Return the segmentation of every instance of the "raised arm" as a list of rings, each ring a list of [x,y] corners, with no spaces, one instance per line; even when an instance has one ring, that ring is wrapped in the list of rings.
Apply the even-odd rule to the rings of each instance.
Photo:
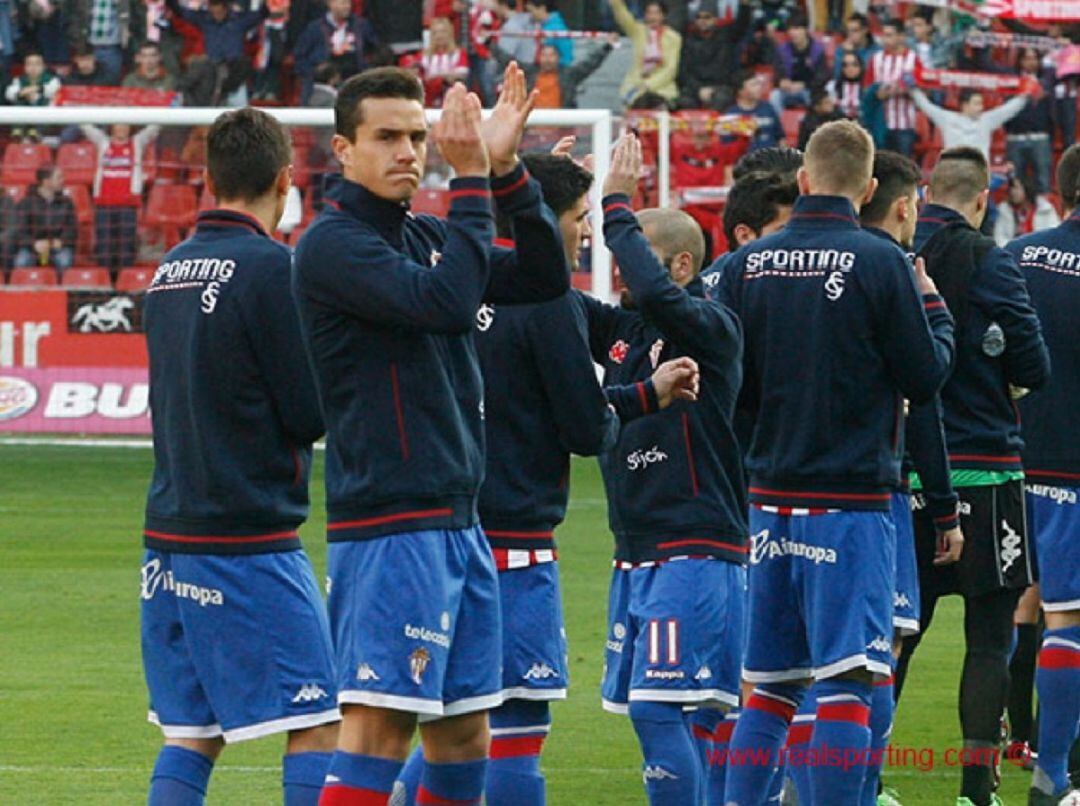
[[[931,102],[922,90],[916,87],[911,90],[911,97],[918,108],[921,111],[938,127],[943,127],[947,125],[951,118],[956,117],[957,113],[945,109]]]
[[[987,127],[992,131],[1002,126],[1014,117],[1022,112],[1029,102],[1029,95],[1018,95],[1006,102],[984,113],[983,118]]]
[[[633,37],[635,31],[643,24],[636,20],[627,7],[625,0],[609,0],[616,24],[627,36]]]

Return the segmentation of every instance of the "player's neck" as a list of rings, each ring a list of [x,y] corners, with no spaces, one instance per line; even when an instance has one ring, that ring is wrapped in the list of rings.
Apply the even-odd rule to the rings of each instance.
[[[266,197],[247,202],[236,200],[220,200],[217,205],[217,209],[241,214],[254,219],[260,224],[266,233],[272,233],[277,224],[277,208],[275,198]]]

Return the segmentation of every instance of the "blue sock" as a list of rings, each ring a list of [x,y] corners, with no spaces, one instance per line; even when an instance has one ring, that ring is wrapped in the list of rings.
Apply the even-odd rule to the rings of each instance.
[[[394,784],[403,765],[400,761],[358,754],[353,754],[337,750],[332,757],[324,785],[320,803],[324,806],[362,802],[366,799],[375,802],[386,799],[394,789]]]
[[[457,763],[433,763],[425,761],[416,799],[417,806],[444,804],[445,801],[453,801],[456,806],[478,806],[483,793],[487,762],[487,758],[474,761]]]
[[[809,688],[793,720],[788,733],[785,757],[787,774],[794,784],[800,804],[811,804],[808,754],[816,717],[818,685],[814,684]]]
[[[801,686],[778,683],[767,683],[756,686],[743,709],[736,725],[731,741],[724,803],[736,806],[748,806],[765,803],[789,726],[804,692]]]
[[[408,758],[398,776],[397,781],[403,785],[405,790],[405,799],[398,806],[414,806],[424,766],[423,750],[422,745],[418,744]]]
[[[702,769],[704,801],[708,806],[724,806],[724,790],[726,781],[727,757],[731,736],[739,714],[739,709],[731,709],[727,713],[713,708],[700,708],[692,713],[690,722],[692,735],[697,746]]]
[[[543,745],[550,729],[551,718],[549,703],[542,701],[510,700],[488,713],[492,735],[490,756],[487,769],[485,787],[485,801],[488,806],[544,806],[546,799],[546,783],[540,767],[540,757]]]
[[[304,752],[285,755],[282,762],[284,798],[284,806],[317,806],[322,788],[333,754],[329,752]]]
[[[202,806],[213,767],[213,761],[205,755],[186,748],[174,745],[164,745],[159,753],[152,774],[147,806]]]
[[[892,726],[894,710],[894,681],[891,674],[887,679],[875,681],[871,692],[870,729],[870,756],[867,766],[860,803],[864,806],[875,806],[877,799],[885,752]]]
[[[1049,794],[1057,794],[1069,787],[1068,762],[1070,750],[1077,737],[1077,727],[1080,722],[1080,624],[1062,629],[1046,630],[1038,660],[1036,684],[1040,704],[1038,732],[1038,756],[1036,776],[1033,784]],[[1051,783],[1054,791],[1049,791]]]
[[[643,758],[643,778],[649,802],[652,806],[662,806],[694,803],[699,793],[700,767],[695,747],[680,704],[643,701],[632,701],[629,705],[629,714],[641,747]]]
[[[855,804],[859,802],[866,771],[866,759],[870,744],[870,717],[871,685],[850,680],[830,679],[818,682],[818,705],[810,750],[813,763],[810,769],[811,802],[825,804]]]

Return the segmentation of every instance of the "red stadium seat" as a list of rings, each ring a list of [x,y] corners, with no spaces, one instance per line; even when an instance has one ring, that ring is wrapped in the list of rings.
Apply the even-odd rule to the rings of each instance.
[[[410,208],[413,213],[424,213],[442,217],[448,213],[450,203],[448,191],[436,189],[428,189],[420,188],[410,201]]]
[[[57,274],[55,269],[51,267],[33,267],[29,268],[18,268],[13,270],[10,277],[9,285],[14,286],[32,287],[53,286],[57,285]]]
[[[804,109],[783,109],[781,116],[781,122],[785,137],[790,145],[793,147],[798,143],[798,135],[800,124],[806,112]]]
[[[112,285],[110,281],[108,270],[99,266],[75,266],[64,271],[62,284],[66,288],[75,288],[99,290],[106,290],[111,289]]]
[[[77,221],[80,225],[89,225],[93,223],[93,206],[88,188],[85,184],[67,185],[64,189],[64,194],[70,198],[75,208]]]
[[[311,177],[310,158],[310,151],[309,147],[296,145],[293,152],[292,163],[293,169],[292,182],[299,190],[304,190],[309,186]]]
[[[194,224],[197,212],[198,202],[195,189],[192,185],[166,184],[155,184],[150,192],[143,220],[144,225],[150,228],[161,230],[164,234],[166,248],[170,248],[181,240],[181,231],[186,231]]]
[[[20,185],[30,185],[36,182],[36,172],[39,167],[52,161],[52,153],[48,146],[38,143],[9,143],[4,152],[2,171],[0,171],[0,180],[5,186],[13,184]]]
[[[149,286],[154,278],[155,268],[142,266],[122,269],[117,278],[115,286],[117,292],[130,293],[143,290]]]
[[[96,174],[97,158],[97,149],[90,143],[84,142],[66,143],[61,145],[57,153],[57,166],[63,171],[65,184],[74,185],[92,185]]]

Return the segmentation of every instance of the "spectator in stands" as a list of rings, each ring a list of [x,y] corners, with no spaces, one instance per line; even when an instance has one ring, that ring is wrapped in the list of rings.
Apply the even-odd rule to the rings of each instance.
[[[556,10],[554,0],[526,0],[525,9],[539,28],[544,31],[558,32],[567,31],[568,27],[560,12]],[[574,61],[574,44],[572,40],[567,38],[545,39],[543,44],[550,44],[555,46],[559,53],[560,63],[563,67],[569,67]]]
[[[434,108],[441,107],[443,98],[448,90],[455,84],[466,81],[469,73],[469,65],[467,53],[457,45],[452,22],[447,17],[436,17],[431,22],[429,29],[429,45],[419,57],[414,59],[424,85],[425,93],[425,105]]]
[[[14,244],[18,233],[16,210],[16,204],[8,193],[0,193],[0,281],[7,269],[11,268],[15,250]]]
[[[1064,150],[1074,143],[1076,138],[1078,85],[1080,85],[1080,47],[1074,40],[1078,39],[1075,31],[1071,34],[1072,38],[1063,34],[1061,26],[1049,26],[1048,33],[1057,40],[1060,48],[1057,52],[1048,53],[1044,58],[1044,69],[1051,70],[1054,77],[1053,86],[1053,114],[1055,126],[1060,133]]]
[[[779,145],[784,136],[781,121],[774,106],[762,98],[763,89],[761,77],[749,70],[742,70],[735,77],[735,101],[724,113],[730,115],[737,115],[754,119],[755,127],[748,150],[752,151]],[[731,142],[732,137],[725,137],[725,141]]]
[[[128,45],[131,19],[131,0],[60,0],[63,17],[67,26],[67,37],[72,48],[85,41],[94,48],[97,61],[104,73],[107,85],[114,86],[119,85],[125,49]]]
[[[629,106],[641,95],[647,92],[662,96],[669,105],[677,100],[679,92],[677,83],[682,37],[674,30],[665,24],[666,6],[661,0],[648,0],[645,5],[644,22],[637,21],[629,11],[624,0],[610,0],[618,27],[630,38],[633,48],[633,63],[620,89],[623,102]]]
[[[864,63],[856,52],[837,53],[837,63],[840,70],[838,78],[828,84],[828,88],[836,101],[837,109],[848,119],[857,120],[861,118],[862,99],[865,89],[865,74]]]
[[[495,0],[494,11],[500,22],[498,44],[502,51],[516,61],[524,69],[527,65],[535,63],[537,56],[537,44],[534,39],[524,36],[510,36],[510,34],[522,34],[531,33],[539,28],[529,13],[517,11],[517,0]]]
[[[323,183],[325,174],[332,170],[334,160],[331,142],[334,132],[333,127],[322,126],[315,129],[315,142],[308,155],[308,164],[311,172],[309,188],[312,195],[312,207],[317,211],[322,210]],[[326,62],[316,68],[312,87],[306,106],[317,108],[334,108],[339,86],[342,80],[339,69],[334,63]]]
[[[870,88],[884,110],[884,138],[883,147],[911,158],[916,140],[915,123],[916,110],[908,89],[912,84],[917,59],[914,51],[907,47],[903,33],[902,23],[897,20],[890,20],[883,23],[881,36],[882,50],[874,54],[870,61],[869,76]]]
[[[672,138],[671,153],[671,166],[673,185],[677,188],[711,186],[720,186],[724,184],[725,150],[711,130],[709,120],[693,120],[688,123],[690,131],[688,138],[683,132]]]
[[[69,50],[59,5],[51,0],[26,0],[17,4],[21,7],[21,33],[24,41],[32,43],[31,46],[41,51],[47,64],[54,65],[66,64],[69,60]]]
[[[1022,48],[1017,55],[1016,66],[1018,73],[1029,80],[1035,94],[1030,104],[1005,125],[1006,135],[1006,155],[1016,175],[1022,179],[1031,174],[1038,195],[1050,192],[1052,149],[1051,135],[1052,129],[1052,119],[1049,90],[1051,80],[1041,75],[1041,61],[1038,52],[1030,48]]]
[[[1010,176],[1008,183],[1008,194],[1006,203],[999,205],[993,236],[998,245],[1003,247],[1006,243],[1021,236],[1060,225],[1060,218],[1052,203],[1043,195],[1037,195],[1034,186],[1030,180],[1024,180],[1017,176]]]
[[[811,89],[825,85],[828,79],[827,64],[824,45],[815,37],[811,36],[805,15],[795,14],[790,18],[787,29],[788,39],[777,48],[774,68],[778,86],[773,92],[771,100],[778,113],[785,108],[809,106]]]
[[[14,44],[18,31],[13,10],[14,0],[0,0],[0,78],[6,85],[12,55],[14,51]]]
[[[76,214],[73,203],[63,192],[63,172],[54,165],[40,166],[36,174],[36,182],[16,208],[17,234],[17,251],[14,264],[16,268],[53,265],[62,273],[72,265],[77,234]]]
[[[403,2],[403,0],[364,0],[365,15],[372,25],[378,41],[389,46],[397,57],[407,54],[420,51],[423,45],[423,24],[424,4],[420,2]]]
[[[215,104],[223,102],[232,106],[245,106],[248,98],[246,85],[251,73],[251,64],[244,52],[244,44],[247,33],[261,23],[269,13],[268,6],[262,4],[257,11],[237,11],[230,8],[227,0],[208,0],[207,10],[193,10],[183,7],[178,0],[166,0],[167,6],[173,14],[197,27],[202,31],[206,55],[217,71],[217,81],[215,89]]]
[[[22,106],[49,106],[61,85],[59,78],[46,68],[42,53],[31,51],[26,53],[23,62],[23,73],[12,81],[6,89],[5,97],[9,103]],[[12,130],[12,134],[15,139],[39,139],[40,132],[35,128],[27,128],[17,127]]]
[[[864,66],[868,63],[871,57],[881,49],[874,39],[871,33],[868,18],[864,14],[856,12],[848,16],[845,25],[847,36],[835,53],[833,80],[838,82],[841,78],[841,67],[843,57],[852,54],[856,55]]]
[[[282,93],[281,78],[285,60],[289,52],[287,38],[291,1],[287,0],[266,0],[267,16],[263,23],[253,64],[255,75],[253,90],[253,99],[276,103],[280,102]]]
[[[174,79],[164,67],[160,45],[154,42],[146,41],[141,44],[135,56],[136,68],[127,75],[122,83],[124,87],[165,91],[173,91],[175,84]]]
[[[567,69],[560,64],[558,51],[551,45],[541,46],[538,62],[534,65],[524,65],[528,90],[538,89],[540,93],[535,108],[577,108],[577,93],[579,85],[600,66],[620,40],[618,34],[611,34],[606,42],[592,49],[584,58]],[[491,51],[502,68],[510,61],[509,54],[502,51],[500,45],[494,45]]]
[[[490,49],[497,43],[497,32],[500,26],[500,17],[495,10],[496,0],[475,0],[468,8],[468,31],[470,72],[469,83],[478,93],[484,106],[492,106],[496,101],[495,84],[496,61]]]
[[[64,86],[107,86],[105,72],[98,63],[94,50],[89,44],[84,42],[75,47],[72,54],[72,62],[73,68],[63,80]]]
[[[980,91],[968,89],[960,91],[960,112],[948,110],[932,103],[921,89],[913,88],[911,94],[916,106],[941,130],[944,148],[950,149],[961,145],[975,147],[983,153],[989,164],[990,158],[990,149],[993,133],[1023,111],[1029,101],[1027,95],[1019,95],[985,113],[985,98]]]
[[[96,126],[86,125],[81,127],[86,138],[94,144],[98,154],[97,169],[93,185],[95,212],[95,245],[99,263],[111,269],[114,279],[120,268],[134,264],[137,248],[137,216],[143,188],[143,158],[146,148],[158,135],[160,127],[148,126],[133,136],[128,124],[113,124],[109,136]]]
[[[821,126],[829,122],[846,118],[845,114],[837,108],[836,99],[824,88],[817,88],[812,91],[810,107],[800,122],[798,133],[798,149],[804,151],[811,135]]]
[[[919,61],[923,66],[940,69],[948,69],[953,65],[956,42],[950,37],[943,36],[933,25],[931,12],[928,9],[912,16],[909,22],[910,34],[908,41],[908,47],[914,50]]]
[[[680,108],[722,108],[730,104],[730,95],[724,99],[721,89],[728,85],[728,80],[737,68],[736,48],[748,31],[752,18],[752,8],[748,2],[739,2],[737,16],[733,22],[723,25],[719,21],[717,0],[701,0],[697,6],[694,20],[683,39],[679,64],[678,80],[679,94],[678,104]]]
[[[336,66],[343,80],[366,69],[368,56],[378,45],[375,29],[367,20],[353,14],[350,0],[326,0],[327,14],[310,22],[297,41],[294,51],[296,70],[302,81],[301,103],[306,105],[311,91],[316,67],[323,63],[330,62]]]
[[[771,30],[764,19],[755,19],[750,36],[740,45],[739,62],[742,67],[751,68],[760,66],[767,67],[771,70],[776,56],[776,50]]]

